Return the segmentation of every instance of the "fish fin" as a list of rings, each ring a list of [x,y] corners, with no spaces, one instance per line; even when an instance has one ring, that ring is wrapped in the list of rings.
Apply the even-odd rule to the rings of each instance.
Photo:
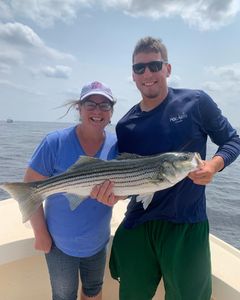
[[[76,209],[80,204],[81,203],[88,197],[84,196],[83,197],[76,194],[68,193],[67,193],[63,195],[68,199],[70,208],[72,211]]]
[[[33,213],[39,208],[41,204],[44,200],[42,196],[37,193],[36,192],[36,188],[37,184],[33,182],[26,183],[22,182],[17,182],[13,183],[6,183],[0,184],[0,188],[4,189],[7,192],[18,202],[19,208],[22,215],[22,222],[24,223],[29,220]]]
[[[126,152],[119,154],[116,159],[118,160],[129,159],[143,158],[143,156],[137,154],[129,153],[124,153]]]
[[[136,197],[136,202],[142,202],[144,210],[145,208],[145,211],[151,202],[153,198],[154,194],[152,192],[151,194],[149,193],[147,194],[141,194]]]
[[[170,187],[176,184],[176,182],[172,180],[171,180],[170,176],[169,176],[166,174],[162,172],[162,175],[164,179],[163,178],[163,182],[165,179],[166,183],[167,181],[168,183],[167,187]]]
[[[96,158],[87,156],[80,156],[80,158],[65,172],[72,172],[78,170],[83,167],[88,166],[94,163],[94,164],[99,163],[106,163],[106,161]]]

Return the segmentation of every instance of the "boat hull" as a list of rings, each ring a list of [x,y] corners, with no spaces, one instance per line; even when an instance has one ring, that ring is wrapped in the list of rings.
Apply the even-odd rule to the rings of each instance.
[[[0,218],[0,291],[1,299],[12,300],[29,300],[33,299],[38,300],[47,299],[51,299],[51,290],[44,256],[41,252],[34,250],[34,243],[33,234],[30,225],[21,223],[21,216],[16,201],[7,199],[9,200],[0,201],[1,220]],[[217,238],[211,235],[210,240],[212,264],[213,294],[211,299],[218,300],[240,300],[240,251]],[[108,265],[107,263],[103,291],[103,300],[119,300],[118,293],[119,286],[117,281],[112,279],[109,273]],[[111,227],[112,234],[108,249],[110,250],[113,236],[117,227],[122,219],[127,203],[122,201],[114,207]],[[162,281],[153,300],[164,300],[164,290]],[[108,250],[108,260],[110,254]]]

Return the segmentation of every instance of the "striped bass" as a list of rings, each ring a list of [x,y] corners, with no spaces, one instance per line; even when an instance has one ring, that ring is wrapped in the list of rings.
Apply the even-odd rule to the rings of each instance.
[[[116,159],[108,161],[90,157],[83,156],[72,166],[65,172],[59,175],[51,177],[41,181],[35,181],[27,183],[22,182],[4,183],[0,184],[0,187],[9,193],[18,202],[22,217],[23,222],[29,220],[32,215],[40,206],[43,201],[49,196],[58,193],[63,193],[68,198],[71,210],[73,210],[85,199],[90,195],[92,189],[95,185],[103,183],[106,179],[114,182],[114,186],[113,191],[116,196],[122,196],[137,195],[136,201],[142,201],[144,209],[149,205],[153,197],[154,192],[168,188],[174,185],[186,177],[188,173],[198,168],[202,162],[199,154],[192,152],[170,152],[157,155],[147,156],[141,156],[133,154],[122,154]]]

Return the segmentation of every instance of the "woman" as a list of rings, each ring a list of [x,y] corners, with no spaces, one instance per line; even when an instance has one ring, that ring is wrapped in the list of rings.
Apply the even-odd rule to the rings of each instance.
[[[45,252],[52,289],[53,300],[73,300],[77,298],[79,272],[82,284],[81,300],[101,300],[103,279],[106,257],[106,247],[110,234],[110,221],[112,213],[112,208],[89,197],[78,206],[75,210],[71,211],[68,201],[62,193],[48,197],[45,207],[45,214],[42,206],[30,219],[35,237],[35,248]],[[35,151],[30,162],[24,178],[25,182],[45,179],[51,176],[57,175],[65,171],[78,160],[80,154],[105,159],[113,159],[116,155],[116,136],[104,130],[109,123],[112,115],[115,102],[110,89],[100,82],[93,82],[82,87],[80,98],[71,105],[76,105],[82,122],[76,126],[56,131],[47,135]]]

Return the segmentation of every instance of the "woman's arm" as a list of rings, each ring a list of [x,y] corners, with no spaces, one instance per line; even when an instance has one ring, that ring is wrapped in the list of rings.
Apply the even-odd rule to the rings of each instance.
[[[44,215],[43,206],[41,205],[35,213],[31,216],[30,220],[31,226],[32,226],[35,238],[35,244],[34,246],[36,250],[45,251],[43,252],[48,253],[51,249],[52,243],[52,239],[50,234],[48,230]],[[29,182],[46,179],[47,177],[42,175],[30,168],[29,167],[26,171],[24,178],[24,182]]]

